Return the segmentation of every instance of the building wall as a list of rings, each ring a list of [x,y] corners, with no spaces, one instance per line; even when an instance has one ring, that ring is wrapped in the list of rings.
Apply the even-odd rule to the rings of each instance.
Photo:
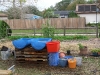
[[[5,20],[9,18],[6,17],[0,17],[0,20]]]
[[[97,22],[96,19],[96,13],[94,14],[77,14],[81,17],[85,17],[86,19],[86,24],[90,22],[91,23],[92,23],[95,22],[93,23],[100,22],[100,14],[97,14]]]

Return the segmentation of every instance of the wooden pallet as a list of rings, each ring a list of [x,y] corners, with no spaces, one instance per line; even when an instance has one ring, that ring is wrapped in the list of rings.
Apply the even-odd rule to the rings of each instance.
[[[15,48],[15,52],[16,58],[15,58],[17,62],[24,62],[31,61],[35,63],[43,63],[48,61],[48,56],[47,49],[45,48],[39,51],[36,50],[30,46],[27,47],[23,49],[19,49]]]

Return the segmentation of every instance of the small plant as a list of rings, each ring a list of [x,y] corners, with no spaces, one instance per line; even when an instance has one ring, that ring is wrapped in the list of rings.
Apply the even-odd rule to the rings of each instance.
[[[88,51],[87,46],[84,46],[80,43],[78,44],[80,52],[79,54],[82,55],[87,55],[88,54],[87,49]]]
[[[54,29],[55,31],[54,27],[52,27],[49,23],[47,19],[47,22],[44,24],[42,28],[43,34],[44,37],[48,38],[51,37],[49,38],[54,38]]]
[[[98,53],[98,49],[94,49],[90,52],[94,53]]]
[[[80,43],[78,44],[79,48],[79,49],[83,49],[85,47]]]
[[[91,53],[92,51],[92,53],[96,53],[100,52],[100,49],[92,49]]]

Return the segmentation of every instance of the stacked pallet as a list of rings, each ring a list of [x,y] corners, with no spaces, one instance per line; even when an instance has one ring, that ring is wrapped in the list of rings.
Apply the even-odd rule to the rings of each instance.
[[[23,49],[19,49],[15,48],[15,53],[16,59],[15,57],[16,61],[20,62],[24,62],[31,61],[35,63],[43,63],[47,62],[48,56],[48,55],[46,47],[43,49],[39,51],[36,50],[30,46],[27,47]]]

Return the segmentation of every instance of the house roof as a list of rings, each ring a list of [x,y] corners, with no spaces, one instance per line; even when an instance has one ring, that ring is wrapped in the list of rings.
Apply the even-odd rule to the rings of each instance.
[[[24,14],[24,16],[22,16],[26,19],[30,19],[33,15],[34,17],[34,14]]]
[[[31,14],[24,14],[24,18],[27,19],[39,19],[43,17],[37,15]]]
[[[54,11],[54,14],[58,14],[62,15],[63,14],[67,14],[68,16],[69,12],[70,11]]]
[[[30,19],[41,19],[42,17],[37,15],[33,15]]]
[[[7,15],[3,13],[0,13],[0,17],[7,17]]]
[[[96,4],[78,4],[76,7],[76,13],[80,13],[80,14],[84,13],[85,14],[93,13],[100,12],[100,10],[98,9]]]

